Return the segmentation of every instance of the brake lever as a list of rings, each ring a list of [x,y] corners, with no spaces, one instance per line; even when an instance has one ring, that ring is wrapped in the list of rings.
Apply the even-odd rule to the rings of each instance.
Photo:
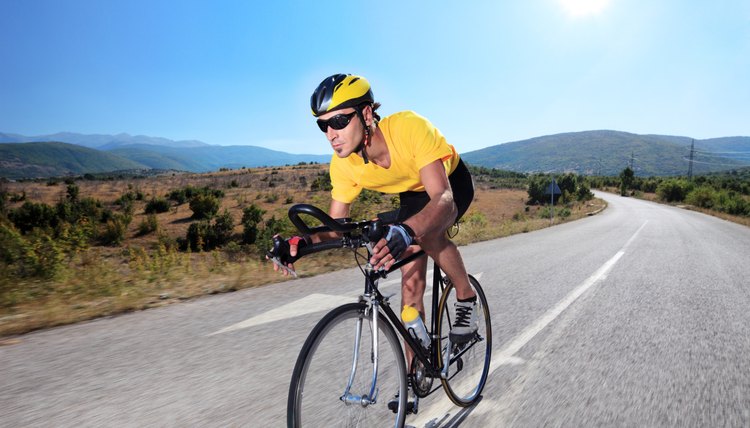
[[[296,271],[283,264],[279,258],[280,257],[271,257],[270,260],[284,272],[291,275],[296,278],[298,277]]]

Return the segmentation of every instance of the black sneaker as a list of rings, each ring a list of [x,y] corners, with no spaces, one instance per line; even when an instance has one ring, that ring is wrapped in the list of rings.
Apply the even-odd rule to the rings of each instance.
[[[450,333],[450,337],[451,343],[458,344],[462,344],[471,340],[478,330],[477,311],[477,306],[476,295],[472,301],[463,302],[459,301],[454,304],[455,308],[455,318],[453,327]]]
[[[414,396],[412,401],[408,398],[412,395],[407,393],[406,413],[407,415],[412,414],[417,414],[418,410],[418,403],[419,397]],[[389,401],[387,405],[388,409],[392,411],[393,413],[397,413],[399,404],[399,394],[397,393],[394,398]]]

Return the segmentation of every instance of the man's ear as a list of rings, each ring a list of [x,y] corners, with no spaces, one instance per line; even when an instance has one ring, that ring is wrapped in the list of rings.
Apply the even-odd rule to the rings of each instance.
[[[373,121],[373,114],[372,106],[369,104],[362,108],[362,113],[366,124],[370,124],[367,126],[371,126]]]

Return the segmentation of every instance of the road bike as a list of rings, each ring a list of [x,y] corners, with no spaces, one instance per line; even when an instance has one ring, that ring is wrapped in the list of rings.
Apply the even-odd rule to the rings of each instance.
[[[289,218],[302,234],[311,234],[327,231],[337,232],[341,238],[303,246],[293,261],[312,253],[338,248],[351,249],[364,276],[364,291],[357,301],[337,307],[322,318],[309,334],[296,361],[290,384],[287,407],[287,421],[289,427],[354,426],[403,426],[407,413],[407,389],[411,390],[416,397],[423,398],[442,388],[453,403],[462,407],[471,406],[479,400],[487,379],[491,359],[492,339],[490,313],[484,292],[476,279],[469,275],[470,284],[477,296],[478,330],[470,340],[461,344],[451,343],[452,307],[456,300],[454,287],[434,261],[430,322],[427,326],[431,344],[424,348],[407,330],[390,305],[391,295],[383,295],[378,287],[379,281],[402,266],[425,254],[421,251],[397,262],[389,270],[374,270],[365,260],[369,260],[372,247],[382,236],[388,219],[382,215],[378,220],[353,222],[349,219],[334,219],[318,208],[306,203],[290,207]],[[322,225],[311,228],[302,218],[303,214],[319,221]],[[405,346],[414,350],[411,365],[406,368]],[[409,410],[414,413],[418,412],[417,398]],[[276,238],[274,246],[284,245],[283,240]],[[367,255],[362,254],[362,248],[367,249]],[[275,263],[285,268],[276,258]],[[438,378],[441,385],[434,385]]]

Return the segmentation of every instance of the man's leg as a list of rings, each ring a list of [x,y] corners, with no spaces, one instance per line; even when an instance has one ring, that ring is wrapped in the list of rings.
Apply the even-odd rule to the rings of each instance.
[[[443,234],[439,234],[439,236],[423,238],[422,247],[428,255],[435,260],[443,271],[452,281],[456,289],[456,295],[458,299],[465,300],[476,296],[469,284],[468,275],[461,256],[455,244]]]
[[[424,321],[424,304],[423,299],[426,283],[426,278],[427,256],[423,256],[401,268],[402,280],[402,306],[407,305],[414,307],[418,310]],[[407,399],[407,414],[416,412],[418,407],[418,398],[410,392]],[[407,371],[411,371],[411,363],[414,356],[414,352],[405,341],[404,345],[406,357]],[[388,403],[388,408],[395,412],[398,407],[398,395]],[[417,251],[416,247],[411,247],[408,251]]]
[[[447,238],[444,233],[432,240],[423,240],[422,247],[438,264],[452,282],[456,292],[455,313],[453,325],[450,335],[451,342],[459,344],[469,342],[478,329],[477,318],[477,300],[476,295],[469,283],[468,276],[460,254],[454,243]]]

